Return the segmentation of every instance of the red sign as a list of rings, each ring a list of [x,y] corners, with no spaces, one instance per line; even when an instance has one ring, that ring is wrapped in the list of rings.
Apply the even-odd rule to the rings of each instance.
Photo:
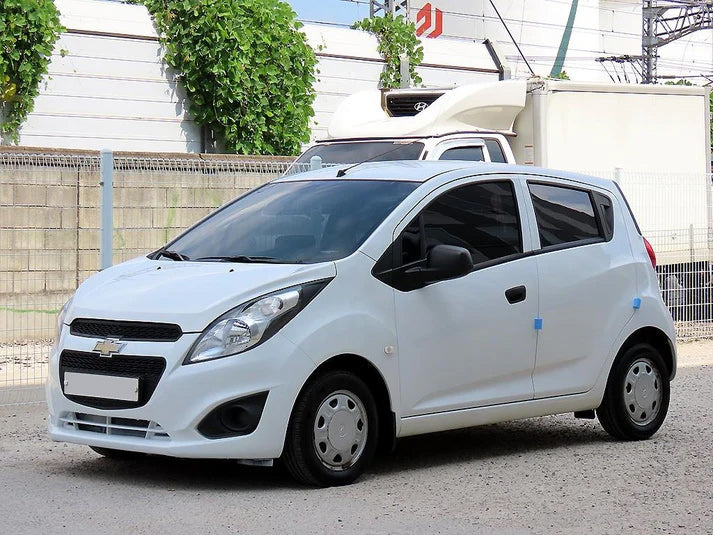
[[[425,34],[425,37],[430,38],[435,38],[440,36],[443,31],[443,13],[440,9],[433,7],[430,2],[425,4],[417,13],[417,24],[416,35],[420,37]]]

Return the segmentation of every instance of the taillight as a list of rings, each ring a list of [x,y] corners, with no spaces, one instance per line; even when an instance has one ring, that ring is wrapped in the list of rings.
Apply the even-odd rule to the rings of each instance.
[[[651,245],[646,238],[643,238],[644,243],[649,257],[652,265],[655,270],[656,267],[656,256],[652,246]]]

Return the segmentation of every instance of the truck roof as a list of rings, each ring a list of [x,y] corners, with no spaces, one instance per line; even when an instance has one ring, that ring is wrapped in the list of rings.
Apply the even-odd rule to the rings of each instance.
[[[612,180],[564,171],[527,166],[522,166],[497,163],[477,163],[466,161],[410,161],[368,162],[360,164],[334,166],[282,177],[276,180],[281,182],[288,181],[315,180],[335,179],[339,170],[346,170],[343,180],[398,180],[416,182],[423,182],[445,173],[456,172],[459,176],[492,175],[509,175],[534,176],[559,178],[594,186],[608,190],[612,190]]]
[[[426,137],[458,132],[496,132],[513,136],[512,126],[515,118],[525,106],[527,84],[526,80],[510,80],[496,83],[475,84],[443,89],[410,89],[385,91],[375,90],[359,92],[346,98],[334,113],[328,129],[329,139],[345,138],[402,137],[413,136]]]

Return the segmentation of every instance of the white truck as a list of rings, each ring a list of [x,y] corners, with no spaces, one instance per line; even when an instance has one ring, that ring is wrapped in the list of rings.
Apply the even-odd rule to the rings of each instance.
[[[708,228],[712,210],[707,200],[710,186],[707,174],[711,173],[709,89],[695,86],[601,84],[539,79],[530,79],[461,86],[450,89],[414,89],[360,92],[345,99],[333,116],[328,129],[329,137],[314,144],[298,158],[297,163],[308,164],[317,155],[325,165],[403,159],[441,160],[445,159],[513,163],[601,175],[618,179],[628,196],[641,227],[655,238],[663,254],[684,242],[689,246],[691,227],[696,233]],[[660,209],[665,201],[667,210]]]
[[[443,89],[374,90],[357,93],[345,99],[332,117],[327,137],[307,149],[296,161],[301,164],[337,164],[390,160],[462,160],[513,163],[588,173],[615,178],[624,190],[641,227],[656,250],[661,265],[662,287],[671,286],[670,300],[693,302],[691,298],[680,297],[682,287],[699,287],[710,278],[711,230],[711,173],[709,89],[693,86],[606,84],[537,79],[513,80]],[[675,271],[676,281],[669,277]]]

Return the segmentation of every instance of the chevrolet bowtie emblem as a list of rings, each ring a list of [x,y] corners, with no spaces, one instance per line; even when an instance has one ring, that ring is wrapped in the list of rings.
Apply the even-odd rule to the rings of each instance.
[[[122,343],[119,343],[119,340],[110,338],[102,341],[97,342],[93,350],[99,353],[101,357],[111,357],[112,354],[120,352],[126,344]]]

